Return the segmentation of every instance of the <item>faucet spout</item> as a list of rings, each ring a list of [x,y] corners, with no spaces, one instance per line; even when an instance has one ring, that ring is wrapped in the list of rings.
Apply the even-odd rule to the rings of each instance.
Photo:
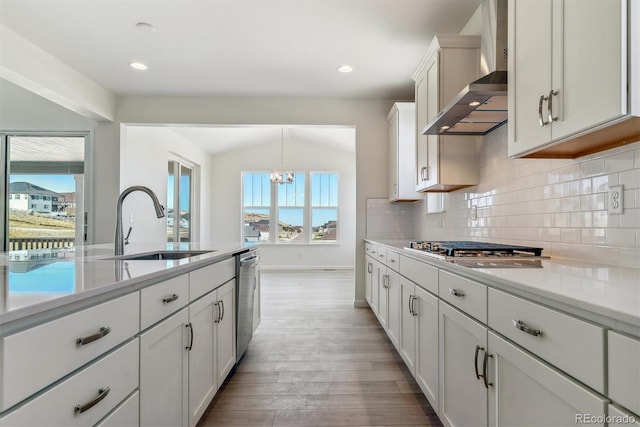
[[[114,246],[114,255],[118,256],[124,254],[124,241],[122,225],[122,206],[125,198],[131,193],[135,191],[141,191],[147,194],[152,199],[156,214],[158,219],[164,217],[164,208],[153,191],[147,187],[143,186],[131,186],[123,191],[120,195],[117,202],[117,213]]]

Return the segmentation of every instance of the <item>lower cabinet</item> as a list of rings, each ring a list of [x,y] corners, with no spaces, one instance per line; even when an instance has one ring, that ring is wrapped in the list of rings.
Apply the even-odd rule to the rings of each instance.
[[[188,426],[188,347],[190,340],[188,331],[189,317],[189,308],[185,308],[140,335],[140,426]]]
[[[401,314],[402,328],[400,352],[402,358],[431,405],[437,412],[438,406],[438,388],[439,384],[438,371],[438,298],[408,280],[404,279],[401,283]]]
[[[389,268],[387,270],[386,298],[387,302],[387,311],[386,315],[387,323],[387,334],[397,350],[400,350],[401,332],[401,285],[402,281],[406,280],[397,273]]]
[[[588,424],[604,426],[604,416],[608,401],[546,364],[490,331],[488,337],[490,360],[488,376],[489,380],[489,426],[554,426]],[[584,417],[595,417],[588,420]]]
[[[369,305],[372,306],[372,294],[373,272],[373,261],[369,256],[365,256],[365,299]]]
[[[488,386],[487,371],[489,366],[487,348],[487,328],[444,302],[439,301],[439,352],[440,398],[439,413],[440,419],[445,426],[487,426],[487,390]]]
[[[139,393],[137,390],[117,408],[94,427],[131,427],[139,425]]]
[[[187,307],[143,333],[140,337],[140,396],[140,425],[145,426],[195,426],[235,363],[235,281],[231,281],[193,302]]]
[[[23,404],[19,408],[0,419],[0,426],[82,426],[95,425],[111,411],[135,391],[138,384],[138,343],[137,338],[120,347],[31,400]],[[126,418],[126,425],[137,425],[137,418]],[[138,409],[136,405],[135,409],[136,415]]]

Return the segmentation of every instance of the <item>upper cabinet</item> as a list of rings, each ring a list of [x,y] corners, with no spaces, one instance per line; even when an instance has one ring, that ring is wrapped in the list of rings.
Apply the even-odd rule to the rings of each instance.
[[[629,17],[639,12],[628,9],[634,1],[619,0],[510,0],[508,6],[509,22],[508,141],[508,156],[572,158],[631,142],[640,135],[640,118],[631,115],[631,93],[638,97],[637,76],[628,66],[631,55],[638,55],[634,40],[627,35]]]
[[[389,201],[413,201],[421,199],[421,195],[415,191],[415,142],[416,138],[415,125],[415,104],[411,102],[400,102],[394,104],[387,116],[389,135]]]
[[[480,36],[436,36],[430,45],[425,56],[413,77],[415,84],[416,134],[416,191],[430,191],[447,192],[478,184],[477,145],[477,136],[455,136],[423,135],[423,129],[465,86],[479,77]]]

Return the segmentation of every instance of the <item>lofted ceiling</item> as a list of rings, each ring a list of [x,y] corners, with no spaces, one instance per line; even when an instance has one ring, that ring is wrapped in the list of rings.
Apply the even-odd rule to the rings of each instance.
[[[413,83],[411,76],[422,58],[431,39],[437,33],[458,34],[477,8],[482,0],[0,0],[0,23],[4,25],[118,96],[178,96],[332,98],[413,100]],[[261,129],[217,128],[212,135],[205,135],[207,129],[184,128],[175,130],[190,141],[243,137],[252,134],[260,139]],[[129,67],[131,61],[141,61],[148,65],[148,70],[138,71]],[[353,73],[338,73],[337,68],[344,64],[352,65]],[[153,25],[155,31],[142,30],[136,24],[143,22]]]

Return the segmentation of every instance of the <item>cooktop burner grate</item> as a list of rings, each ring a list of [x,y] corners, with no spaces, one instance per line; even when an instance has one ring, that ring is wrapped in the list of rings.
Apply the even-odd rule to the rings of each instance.
[[[435,241],[433,242],[411,242],[409,247],[424,250],[430,252],[436,252],[448,256],[464,256],[468,254],[477,254],[484,253],[511,255],[516,252],[521,253],[529,253],[534,256],[541,256],[542,252],[542,248],[502,244],[497,244],[484,242],[470,241]]]

